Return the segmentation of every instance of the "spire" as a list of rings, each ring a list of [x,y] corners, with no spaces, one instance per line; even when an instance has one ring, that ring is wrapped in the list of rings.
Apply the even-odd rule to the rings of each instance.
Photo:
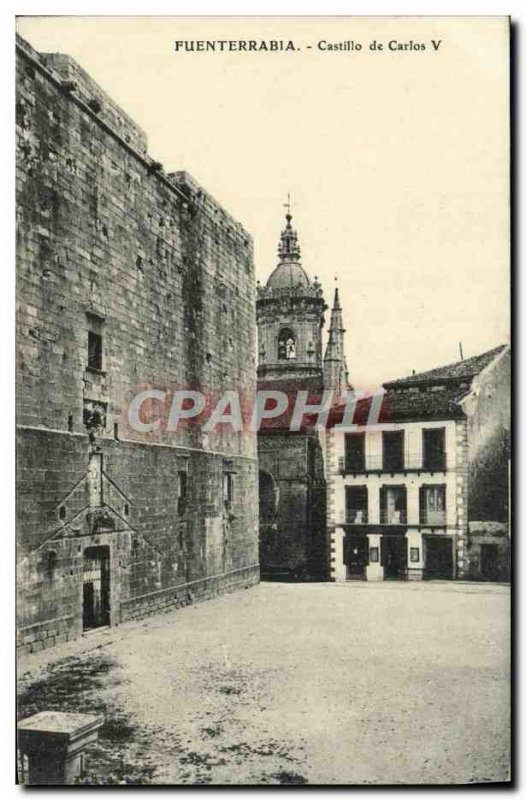
[[[343,326],[342,311],[340,303],[338,287],[336,285],[335,290],[333,305],[331,312],[330,324],[328,332],[329,338],[326,355],[326,359],[330,347],[332,351],[331,356],[343,360],[343,334],[346,332]]]
[[[300,248],[298,244],[296,231],[292,228],[291,223],[292,219],[291,210],[290,194],[287,194],[287,204],[284,204],[287,209],[286,220],[286,225],[281,233],[280,240],[278,247],[278,257],[280,264],[285,261],[292,262],[298,262],[300,259]]]
[[[339,393],[349,388],[348,374],[348,370],[344,353],[344,336],[345,330],[343,326],[342,310],[340,303],[338,287],[336,285],[328,333],[328,340],[324,358],[324,380],[325,388],[333,389]]]

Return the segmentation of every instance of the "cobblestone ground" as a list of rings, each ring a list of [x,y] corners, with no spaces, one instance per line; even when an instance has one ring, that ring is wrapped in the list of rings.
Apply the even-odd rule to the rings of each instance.
[[[285,783],[460,783],[508,780],[509,743],[509,589],[503,585],[438,583],[414,584],[265,584],[167,615],[98,632],[43,653],[26,657],[19,665],[19,715],[49,708],[104,711],[108,721],[90,759],[88,783],[281,784]]]

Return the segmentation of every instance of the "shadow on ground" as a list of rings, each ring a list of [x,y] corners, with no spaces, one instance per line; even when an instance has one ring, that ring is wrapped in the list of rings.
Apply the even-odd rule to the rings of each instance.
[[[48,666],[44,674],[33,682],[28,674],[19,680],[17,712],[17,718],[21,719],[43,710],[51,710],[103,714],[106,720],[100,731],[97,743],[89,751],[89,776],[79,781],[84,784],[151,784],[155,768],[149,765],[134,762],[129,755],[130,745],[142,744],[147,747],[150,735],[131,722],[130,717],[110,702],[101,697],[102,690],[106,690],[110,684],[120,683],[118,664],[112,659],[98,653],[89,653],[83,656],[64,658]]]

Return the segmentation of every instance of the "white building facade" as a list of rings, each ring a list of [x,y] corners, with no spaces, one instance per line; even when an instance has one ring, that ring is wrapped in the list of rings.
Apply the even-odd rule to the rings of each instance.
[[[336,581],[397,579],[420,580],[425,577],[452,578],[462,576],[467,525],[466,509],[467,445],[466,421],[460,419],[428,419],[395,423],[381,421],[376,425],[345,432],[334,427],[327,433],[327,468],[330,473],[328,512],[331,545],[330,562],[331,579]]]
[[[335,581],[360,580],[384,580],[461,579],[501,581],[509,580],[510,371],[511,357],[508,345],[501,345],[478,356],[384,384],[383,399],[363,399],[356,404],[353,424],[344,428],[342,422],[349,414],[337,416],[327,431],[325,449],[330,578]],[[373,407],[381,409],[372,419]]]

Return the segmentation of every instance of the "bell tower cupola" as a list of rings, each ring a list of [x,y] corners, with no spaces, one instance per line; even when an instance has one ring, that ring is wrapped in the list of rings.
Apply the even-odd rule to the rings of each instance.
[[[281,233],[278,245],[278,262],[264,287],[258,284],[256,305],[258,332],[258,378],[266,380],[293,381],[298,384],[304,379],[309,385],[318,384],[321,388],[323,377],[323,367],[321,333],[324,322],[325,304],[321,285],[316,278],[312,282],[301,263],[301,253],[296,230],[292,227],[292,217],[289,198],[287,205],[286,223]]]

